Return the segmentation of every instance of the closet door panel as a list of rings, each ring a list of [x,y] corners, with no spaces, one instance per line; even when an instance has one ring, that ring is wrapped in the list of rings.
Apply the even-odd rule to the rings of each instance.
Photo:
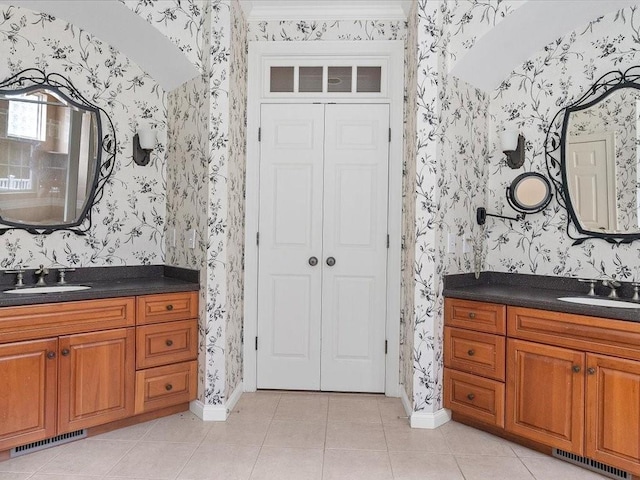
[[[322,258],[322,182],[324,126],[324,105],[292,105],[264,104],[261,111],[260,207],[259,244],[257,387],[262,388],[319,390],[320,384],[321,266],[309,264],[310,257]]]
[[[388,149],[389,105],[341,105],[326,105],[325,127],[323,261],[321,390],[383,392],[385,385],[385,347],[387,236]]]

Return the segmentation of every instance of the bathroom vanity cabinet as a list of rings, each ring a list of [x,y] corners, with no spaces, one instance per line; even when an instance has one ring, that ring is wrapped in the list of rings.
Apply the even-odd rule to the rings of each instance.
[[[445,407],[451,409],[456,419],[476,424],[484,424],[493,432],[502,430],[512,438],[559,449],[604,463],[640,476],[640,323],[543,310],[450,298],[445,299]],[[506,329],[502,328],[504,318]]]
[[[197,313],[197,292],[176,293],[0,308],[0,377],[3,386],[0,390],[0,451],[73,431],[106,424],[142,413],[188,402],[196,397]]]

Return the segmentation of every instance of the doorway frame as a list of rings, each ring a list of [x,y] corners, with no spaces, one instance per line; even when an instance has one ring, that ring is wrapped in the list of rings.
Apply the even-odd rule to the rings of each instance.
[[[260,145],[258,137],[261,105],[267,103],[381,103],[390,105],[391,138],[389,144],[389,164],[388,223],[389,245],[387,260],[387,293],[386,326],[387,354],[385,360],[385,395],[398,398],[401,390],[399,383],[400,349],[400,302],[402,223],[402,202],[404,75],[404,42],[400,40],[386,41],[289,41],[283,42],[250,41],[248,61],[246,199],[245,230],[245,260],[243,346],[243,390],[251,393],[257,389],[257,357],[254,340],[257,334],[258,310],[258,251],[257,238],[259,219],[259,171]],[[316,58],[324,64],[338,63],[362,57],[377,58],[387,63],[386,95],[379,94],[351,96],[322,94],[317,96],[306,95],[274,96],[265,95],[266,66],[275,59],[290,59],[292,65],[296,64],[296,59],[308,60]]]

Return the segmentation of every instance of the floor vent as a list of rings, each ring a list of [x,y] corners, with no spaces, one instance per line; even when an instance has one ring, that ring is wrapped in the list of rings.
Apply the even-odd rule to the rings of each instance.
[[[560,459],[574,464],[598,473],[616,480],[631,480],[631,475],[627,472],[619,469],[589,458],[573,454],[556,448],[553,448],[553,456]]]
[[[47,439],[12,448],[10,452],[10,458],[16,457],[48,448],[55,446],[60,445],[84,438],[88,435],[85,429],[75,431],[63,434]]]

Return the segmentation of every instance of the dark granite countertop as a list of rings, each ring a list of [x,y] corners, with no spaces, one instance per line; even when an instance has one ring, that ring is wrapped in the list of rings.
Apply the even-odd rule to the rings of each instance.
[[[547,310],[606,318],[640,322],[640,309],[630,309],[587,305],[571,303],[558,300],[559,297],[583,297],[587,298],[588,286],[579,282],[574,278],[503,273],[499,272],[483,272],[477,280],[473,274],[450,275],[445,277],[444,289],[443,293],[445,297],[465,299]],[[619,291],[620,301],[630,301],[632,293],[630,284],[624,283]],[[595,291],[599,298],[606,298],[607,290],[599,284]]]
[[[10,306],[27,305],[130,296],[199,290],[199,271],[159,265],[154,266],[110,267],[82,268],[66,274],[67,285],[84,285],[92,287],[86,290],[58,293],[11,294],[4,291],[14,288],[15,275],[4,275],[0,277],[0,306]],[[52,268],[46,278],[48,286],[56,286],[57,270]],[[33,269],[25,271],[25,286],[34,286]]]

